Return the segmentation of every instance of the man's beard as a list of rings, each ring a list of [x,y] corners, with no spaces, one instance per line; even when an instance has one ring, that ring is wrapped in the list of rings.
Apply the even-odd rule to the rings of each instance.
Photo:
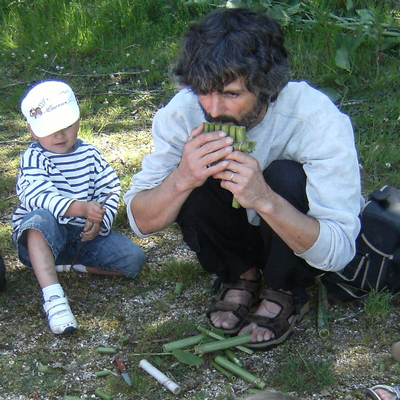
[[[217,123],[221,124],[228,123],[232,123],[237,126],[244,126],[248,130],[252,128],[258,124],[261,120],[261,114],[267,109],[267,105],[260,101],[260,99],[257,99],[257,102],[254,108],[247,113],[241,116],[240,119],[237,119],[232,116],[221,115],[216,117],[212,117],[203,107],[199,101],[199,103],[202,110],[204,114],[206,121],[213,123]]]

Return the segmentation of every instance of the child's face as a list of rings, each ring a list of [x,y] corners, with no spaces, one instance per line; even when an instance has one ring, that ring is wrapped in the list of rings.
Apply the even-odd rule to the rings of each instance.
[[[65,154],[73,151],[76,142],[79,129],[79,120],[72,125],[66,128],[56,132],[46,137],[42,138],[37,137],[34,133],[29,126],[29,128],[34,139],[39,141],[42,147],[51,152],[61,154]]]

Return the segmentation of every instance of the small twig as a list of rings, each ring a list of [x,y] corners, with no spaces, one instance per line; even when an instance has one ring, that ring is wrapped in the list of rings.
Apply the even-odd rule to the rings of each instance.
[[[149,72],[149,70],[136,71],[128,72],[116,72],[100,74],[79,74],[65,73],[53,72],[42,68],[38,68],[48,74],[60,76],[84,77],[103,77],[117,75],[138,75],[144,73]]]

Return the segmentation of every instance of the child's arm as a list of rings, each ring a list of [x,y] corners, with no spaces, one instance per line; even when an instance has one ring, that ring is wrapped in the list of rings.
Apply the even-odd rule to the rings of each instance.
[[[100,224],[103,222],[104,216],[106,213],[106,209],[102,208],[101,204],[94,201],[86,202],[75,200],[70,205],[66,211],[63,216],[66,217],[82,217],[86,218],[89,222],[94,223]]]

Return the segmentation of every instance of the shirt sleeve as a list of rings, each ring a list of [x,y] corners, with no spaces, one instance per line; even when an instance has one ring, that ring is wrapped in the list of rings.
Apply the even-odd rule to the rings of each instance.
[[[130,225],[137,236],[142,237],[146,237],[152,234],[146,235],[141,233],[137,226],[130,207],[131,202],[137,193],[155,188],[163,182],[166,177],[174,171],[181,161],[183,147],[192,129],[203,121],[203,117],[196,102],[195,104],[186,104],[183,111],[181,98],[193,99],[195,97],[185,92],[180,93],[175,100],[172,100],[167,107],[161,109],[157,112],[153,121],[152,131],[154,146],[154,152],[145,156],[143,160],[142,170],[133,177],[133,184],[124,196],[124,200],[127,206],[127,212]]]
[[[315,126],[307,126],[307,129],[315,130],[316,134],[309,137],[314,137],[320,136],[329,144],[322,146],[320,140],[303,140],[299,145],[298,151],[304,155],[300,159],[307,177],[306,191],[309,204],[308,215],[317,219],[320,225],[319,237],[313,246],[305,253],[296,255],[305,259],[311,266],[326,271],[340,271],[351,261],[356,251],[356,239],[361,227],[359,213],[364,201],[361,195],[361,184],[360,171],[352,126],[348,117],[343,114],[336,114],[334,118],[326,120],[319,125],[317,118]],[[305,134],[302,138],[308,138]]]

